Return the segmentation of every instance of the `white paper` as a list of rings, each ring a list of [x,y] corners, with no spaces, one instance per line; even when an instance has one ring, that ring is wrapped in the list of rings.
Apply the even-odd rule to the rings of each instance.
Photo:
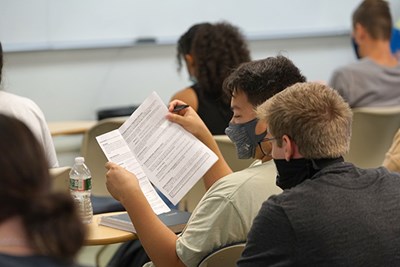
[[[114,155],[107,155],[108,150],[116,151],[113,149],[105,149],[103,143],[98,140],[108,159],[119,164],[115,159],[122,163],[127,167],[131,163],[130,158],[136,159],[135,161],[139,163],[145,174],[156,187],[175,205],[179,202],[182,198],[217,160],[217,156],[212,151],[196,138],[177,124],[169,122],[165,117],[169,110],[154,91],[136,110],[130,117],[117,131],[120,137],[116,139],[121,146]],[[114,143],[111,147],[116,146]]]
[[[114,130],[97,137],[96,138],[99,144],[106,156],[109,161],[116,163],[120,165],[129,171],[135,174],[139,182],[141,189],[152,208],[155,213],[159,214],[170,211],[169,207],[165,203],[159,196],[152,185],[138,162],[130,150],[128,146],[118,130]]]

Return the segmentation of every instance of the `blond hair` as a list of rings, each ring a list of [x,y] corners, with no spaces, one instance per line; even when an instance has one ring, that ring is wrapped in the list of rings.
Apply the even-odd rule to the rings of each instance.
[[[268,130],[277,140],[277,146],[282,147],[282,136],[287,135],[296,143],[303,157],[312,159],[327,158],[334,158],[342,156],[348,152],[351,134],[352,112],[349,106],[337,92],[328,86],[316,83],[296,83],[271,98],[262,104],[257,109],[257,115],[260,120],[265,120],[268,124]]]

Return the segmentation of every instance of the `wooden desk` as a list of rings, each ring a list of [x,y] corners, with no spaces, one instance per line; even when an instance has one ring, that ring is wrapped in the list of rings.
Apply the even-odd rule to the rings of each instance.
[[[57,122],[48,122],[48,125],[52,136],[67,135],[82,134],[84,133],[98,122],[96,121],[61,121]]]
[[[88,226],[88,235],[85,241],[85,245],[105,245],[124,242],[138,238],[137,235],[133,233],[120,230],[105,226],[99,225],[99,223],[101,216],[117,214],[122,212],[113,212],[111,213],[97,214],[93,216],[92,222]]]

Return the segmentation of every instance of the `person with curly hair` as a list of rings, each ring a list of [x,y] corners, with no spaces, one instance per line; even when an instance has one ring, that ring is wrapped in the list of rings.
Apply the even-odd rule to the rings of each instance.
[[[75,266],[74,259],[84,242],[85,230],[75,206],[74,202],[68,192],[52,192],[52,178],[49,173],[48,166],[42,146],[31,131],[22,121],[0,113],[0,150],[2,154],[0,158],[0,166],[1,170],[0,183],[0,266],[13,266],[26,267],[30,266],[53,267],[66,267]]]
[[[190,29],[181,36],[177,45],[177,54],[178,70],[180,71],[185,64],[193,85],[178,92],[170,100],[178,99],[190,105],[199,115],[213,135],[223,134],[232,116],[232,112],[230,108],[230,96],[223,92],[222,85],[224,80],[239,64],[250,61],[250,53],[244,37],[238,28],[226,22],[212,23],[201,23],[193,25]]]

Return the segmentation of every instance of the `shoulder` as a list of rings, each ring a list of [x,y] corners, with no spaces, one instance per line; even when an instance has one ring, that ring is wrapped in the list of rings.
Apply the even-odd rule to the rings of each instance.
[[[258,190],[261,186],[264,191],[266,186],[271,187],[276,187],[276,169],[272,161],[249,167],[245,169],[240,171],[234,172],[220,179],[210,188],[208,193],[212,195],[217,195],[230,196],[244,192],[248,192],[248,190]]]
[[[171,101],[175,99],[181,100],[189,105],[194,109],[197,111],[198,107],[198,97],[195,90],[191,87],[187,87],[187,88],[181,90],[176,93],[171,97]]]
[[[42,112],[37,104],[32,100],[26,97],[24,97],[10,93],[2,91],[0,91],[0,110],[10,113],[17,116],[19,115],[23,116],[29,114],[29,113],[33,114],[37,117],[42,118],[44,118],[43,112]]]
[[[357,61],[341,67],[337,68],[333,73],[329,82],[330,86],[338,91],[345,99],[348,103],[352,99],[349,99],[351,94],[349,92],[355,88],[357,88],[360,86],[354,86],[360,82],[360,78],[369,78],[371,75],[380,72],[376,68],[375,64],[371,60],[367,59],[362,59]]]
[[[340,67],[338,68],[334,71],[334,75],[348,75],[350,74],[370,72],[376,69],[379,69],[379,66],[371,60],[367,58],[364,58],[359,60]]]
[[[39,107],[32,99],[14,94],[8,92],[0,91],[0,102],[9,104],[7,105],[10,106],[16,106],[20,108],[22,107],[26,109],[30,109],[36,112],[39,111],[41,112]]]

